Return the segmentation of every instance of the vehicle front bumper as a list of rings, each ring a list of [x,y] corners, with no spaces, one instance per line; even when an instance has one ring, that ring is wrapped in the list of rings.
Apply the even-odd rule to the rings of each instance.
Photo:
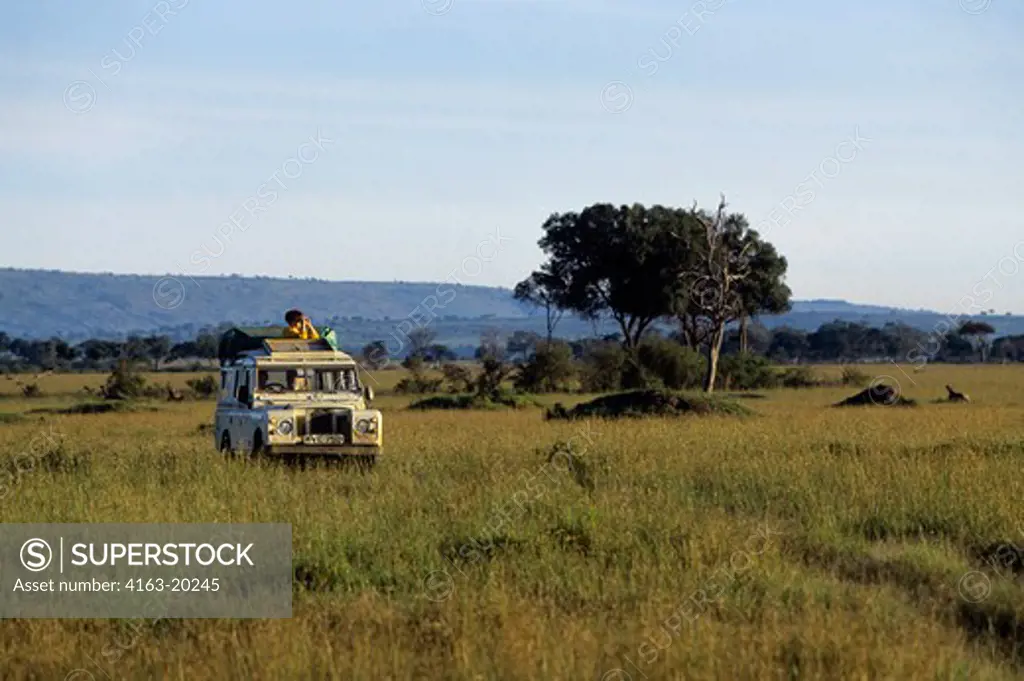
[[[322,445],[306,444],[275,444],[266,449],[265,454],[272,456],[278,455],[285,456],[297,455],[306,456],[347,457],[353,456],[362,457],[375,457],[381,455],[383,447],[366,445],[340,445],[326,444]]]

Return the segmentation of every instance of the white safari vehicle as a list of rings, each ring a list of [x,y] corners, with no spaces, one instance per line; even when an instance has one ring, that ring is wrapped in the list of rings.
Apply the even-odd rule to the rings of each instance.
[[[272,327],[256,329],[233,328],[223,335],[220,342],[221,382],[215,418],[215,444],[224,453],[244,452],[255,455],[354,456],[373,462],[382,451],[382,413],[368,407],[374,396],[371,388],[361,386],[356,363],[351,356],[338,350],[327,340],[304,340],[283,337],[283,328]]]

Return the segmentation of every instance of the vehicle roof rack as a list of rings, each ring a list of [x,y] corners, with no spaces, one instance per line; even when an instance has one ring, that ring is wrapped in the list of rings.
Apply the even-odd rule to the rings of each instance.
[[[284,336],[287,327],[278,326],[276,327],[233,327],[222,335],[218,350],[218,355],[221,365],[227,364],[249,352],[262,350],[269,354],[303,352],[337,352],[337,348],[326,338],[308,340]]]

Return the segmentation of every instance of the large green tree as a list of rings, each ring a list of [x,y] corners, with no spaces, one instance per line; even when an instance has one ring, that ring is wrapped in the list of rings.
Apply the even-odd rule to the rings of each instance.
[[[638,204],[618,207],[608,204],[595,204],[580,211],[551,215],[543,225],[544,235],[538,243],[548,259],[531,279],[543,281],[545,296],[559,309],[571,311],[587,319],[611,317],[621,329],[623,345],[628,349],[635,348],[646,330],[658,319],[671,313],[673,299],[679,286],[669,247],[674,224],[678,221],[677,211],[658,206],[648,208]],[[529,300],[530,283],[521,283],[520,299]]]

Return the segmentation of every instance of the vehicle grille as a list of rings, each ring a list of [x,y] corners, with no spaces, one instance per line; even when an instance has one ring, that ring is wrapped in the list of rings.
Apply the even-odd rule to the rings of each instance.
[[[351,419],[349,410],[331,410],[321,409],[312,411],[305,420],[304,435],[316,435],[339,434],[347,436],[351,431]]]

